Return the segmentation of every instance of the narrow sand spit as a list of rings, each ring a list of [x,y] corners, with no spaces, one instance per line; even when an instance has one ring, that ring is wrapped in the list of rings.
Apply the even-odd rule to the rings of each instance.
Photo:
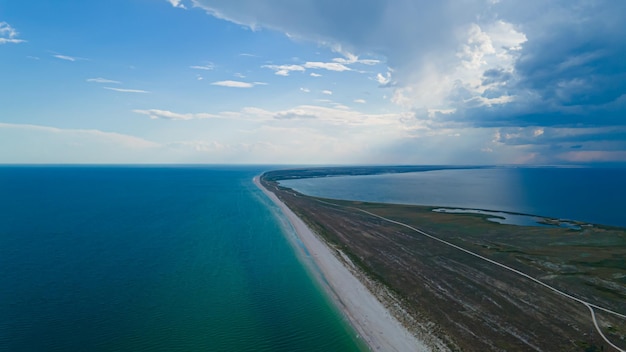
[[[349,320],[351,324],[371,349],[375,351],[430,351],[427,347],[410,333],[398,320],[394,318],[381,302],[356,278],[332,252],[330,248],[315,235],[308,226],[271,192],[264,188],[259,181],[259,177],[255,177],[254,182],[281,210],[291,224],[325,279],[335,302]]]

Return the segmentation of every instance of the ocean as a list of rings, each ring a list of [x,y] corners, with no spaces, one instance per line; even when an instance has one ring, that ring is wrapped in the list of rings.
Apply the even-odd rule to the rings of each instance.
[[[345,320],[329,300],[308,269],[306,257],[298,256],[293,232],[277,214],[277,208],[252,184],[252,178],[268,168],[258,167],[146,167],[0,166],[0,351],[356,351],[364,347]]]
[[[282,185],[293,188],[305,194],[322,197],[377,202],[439,206],[501,211],[575,220],[600,224],[626,227],[626,168],[558,168],[552,167],[534,168],[493,167],[495,168],[452,169],[407,173],[360,176],[344,176],[280,181]]]

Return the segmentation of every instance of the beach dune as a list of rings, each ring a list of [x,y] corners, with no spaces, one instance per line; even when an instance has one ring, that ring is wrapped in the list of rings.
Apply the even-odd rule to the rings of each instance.
[[[262,186],[258,177],[254,177],[254,182],[281,210],[293,227],[311,257],[323,276],[323,282],[335,303],[371,350],[378,351],[429,351],[430,349],[413,335],[402,325],[364,284],[334,255],[332,250],[297,216],[273,193]]]

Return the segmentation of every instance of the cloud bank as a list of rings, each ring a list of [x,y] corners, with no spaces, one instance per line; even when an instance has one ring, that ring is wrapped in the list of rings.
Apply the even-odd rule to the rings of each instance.
[[[626,22],[626,2],[573,0],[540,1],[516,0],[499,1],[489,0],[442,1],[412,0],[347,0],[340,3],[328,0],[307,0],[288,2],[277,0],[192,0],[193,5],[203,9],[213,16],[253,28],[281,31],[298,40],[309,40],[328,46],[346,57],[329,63],[311,62],[295,67],[269,67],[282,76],[304,69],[346,70],[357,55],[376,55],[385,57],[389,70],[375,75],[379,84],[392,90],[390,100],[412,112],[414,119],[427,121],[438,128],[461,128],[518,129],[529,133],[541,127],[554,130],[599,128],[594,141],[609,143],[611,131],[625,126],[626,96]],[[535,147],[537,153],[547,152],[547,135],[529,138],[529,148]],[[579,141],[581,151],[570,154],[592,156],[599,151],[588,141]],[[612,141],[614,148],[626,152],[626,142]],[[510,143],[512,139],[503,139],[496,143]],[[557,144],[557,148],[568,148],[563,144]],[[361,64],[375,64],[375,60]]]

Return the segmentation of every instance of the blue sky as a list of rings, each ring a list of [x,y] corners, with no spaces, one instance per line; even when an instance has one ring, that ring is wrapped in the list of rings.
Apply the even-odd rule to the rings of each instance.
[[[550,164],[626,162],[626,22],[626,3],[612,1],[418,0],[228,0],[200,0],[16,1],[0,0],[0,163],[269,163],[292,164],[329,163],[372,164]]]

